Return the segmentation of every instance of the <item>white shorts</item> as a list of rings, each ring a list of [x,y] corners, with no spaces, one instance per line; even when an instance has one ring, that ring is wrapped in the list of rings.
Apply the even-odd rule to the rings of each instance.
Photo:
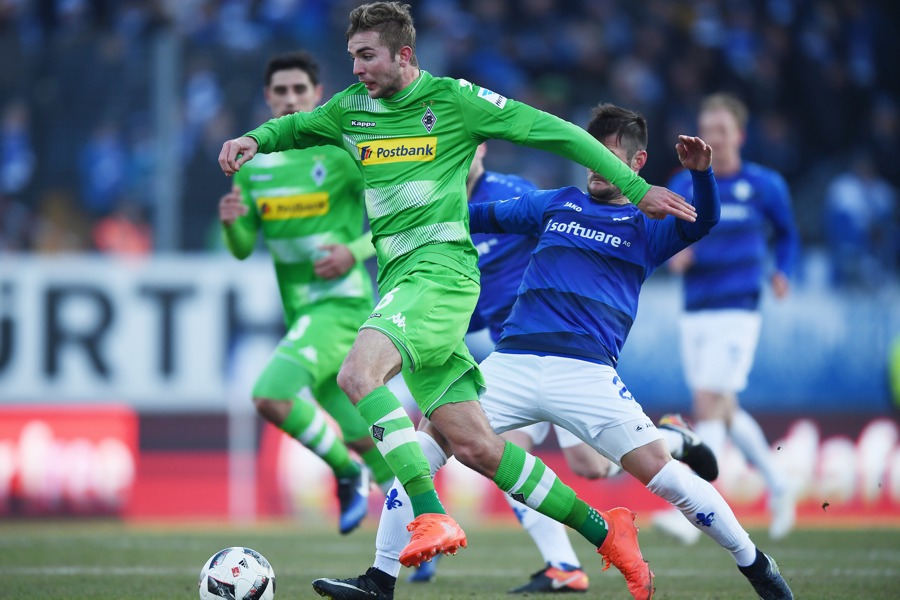
[[[494,431],[499,433],[546,421],[564,428],[617,464],[630,451],[662,438],[655,426],[632,396],[612,367],[569,358],[523,354],[510,354],[494,352],[480,366],[487,383],[487,390],[480,399],[482,407]]]
[[[761,317],[758,312],[743,310],[709,310],[687,313],[681,317],[681,352],[687,386],[693,391],[700,390],[723,393],[738,393],[746,388],[748,376],[752,366],[761,328]]]
[[[519,432],[529,436],[535,446],[541,444],[547,437],[552,427],[556,435],[559,447],[564,449],[576,446],[582,443],[580,439],[567,430],[559,426],[546,422],[540,422],[518,429]]]

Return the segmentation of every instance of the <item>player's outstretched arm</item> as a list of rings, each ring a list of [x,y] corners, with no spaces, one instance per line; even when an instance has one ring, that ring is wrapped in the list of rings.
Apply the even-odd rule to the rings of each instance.
[[[239,138],[228,140],[224,143],[218,159],[220,167],[227,176],[231,176],[240,169],[241,166],[252,158],[256,153],[258,149],[258,143],[253,137],[244,136]]]
[[[690,222],[696,221],[696,209],[679,194],[660,186],[652,186],[637,206],[644,214],[653,219],[664,219],[668,214],[680,219]]]

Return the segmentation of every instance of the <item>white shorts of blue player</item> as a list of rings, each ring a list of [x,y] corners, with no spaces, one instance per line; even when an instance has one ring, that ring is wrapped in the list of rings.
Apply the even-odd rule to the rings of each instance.
[[[547,421],[564,428],[619,465],[624,455],[637,450],[626,462],[626,471],[633,456],[641,456],[650,467],[636,468],[649,490],[673,505],[695,526],[729,552],[756,589],[760,591],[747,569],[762,564],[766,586],[772,584],[785,593],[763,597],[792,598],[773,561],[758,551],[726,502],[713,486],[670,457],[659,432],[612,367],[571,358],[494,352],[480,366],[489,385],[481,400],[482,407],[494,430],[498,433]],[[376,545],[375,567],[396,577],[399,570],[398,555],[410,538],[404,527],[412,517],[408,511],[409,502],[400,486],[395,485],[389,494],[390,505],[383,510]],[[420,431],[418,437],[434,474],[446,461],[447,457],[432,437]],[[529,500],[539,503],[542,499],[533,494]]]

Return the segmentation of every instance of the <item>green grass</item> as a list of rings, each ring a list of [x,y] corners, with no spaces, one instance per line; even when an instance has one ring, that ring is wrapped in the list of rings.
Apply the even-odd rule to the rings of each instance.
[[[354,577],[371,565],[375,533],[372,523],[349,536],[340,538],[329,523],[328,529],[289,522],[246,527],[132,526],[107,522],[6,522],[0,523],[0,552],[3,557],[0,580],[0,598],[33,599],[146,600],[150,599],[197,598],[197,576],[202,563],[217,550],[230,545],[246,545],[263,553],[275,567],[278,600],[316,598],[309,581],[322,576]],[[797,598],[816,600],[894,600],[900,597],[900,529],[834,530],[798,530],[786,540],[773,544],[761,530],[750,534],[777,559]],[[525,534],[512,524],[468,525],[470,548],[441,561],[436,583],[412,585],[400,580],[395,598],[467,599],[473,597],[510,600],[505,591],[524,582],[540,565],[540,556]],[[641,533],[642,547],[656,574],[657,599],[751,599],[755,597],[729,556],[707,538],[689,549],[669,541],[649,528]],[[583,540],[572,540],[591,578],[590,598],[629,598],[622,576],[614,569],[601,573],[600,560]]]

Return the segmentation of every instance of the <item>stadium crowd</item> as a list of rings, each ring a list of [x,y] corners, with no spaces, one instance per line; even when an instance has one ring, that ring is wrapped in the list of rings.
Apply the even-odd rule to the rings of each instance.
[[[700,97],[723,89],[741,95],[752,111],[744,157],[781,171],[790,185],[804,246],[830,247],[836,285],[874,285],[897,276],[897,194],[900,181],[900,80],[891,75],[900,47],[890,28],[898,8],[869,0],[653,0],[641,4],[615,0],[423,0],[412,4],[422,42],[417,50],[424,68],[436,74],[465,78],[580,124],[590,107],[601,99],[637,110],[648,118],[655,159],[643,174],[649,182],[664,183],[679,164],[672,148],[677,133],[693,131]],[[6,65],[0,74],[0,251],[75,251],[148,252],[153,248],[154,180],[170,175],[157,173],[155,112],[159,107],[161,82],[174,82],[178,100],[181,225],[175,249],[200,250],[214,247],[216,202],[225,185],[215,160],[222,141],[245,131],[268,116],[260,97],[259,69],[271,53],[305,47],[322,57],[326,94],[354,82],[342,41],[348,11],[358,2],[313,0],[8,0],[0,3],[0,46]],[[559,158],[498,144],[490,166],[502,172],[525,173],[542,188],[578,183],[582,172]],[[156,69],[165,43],[175,48],[177,70]]]

